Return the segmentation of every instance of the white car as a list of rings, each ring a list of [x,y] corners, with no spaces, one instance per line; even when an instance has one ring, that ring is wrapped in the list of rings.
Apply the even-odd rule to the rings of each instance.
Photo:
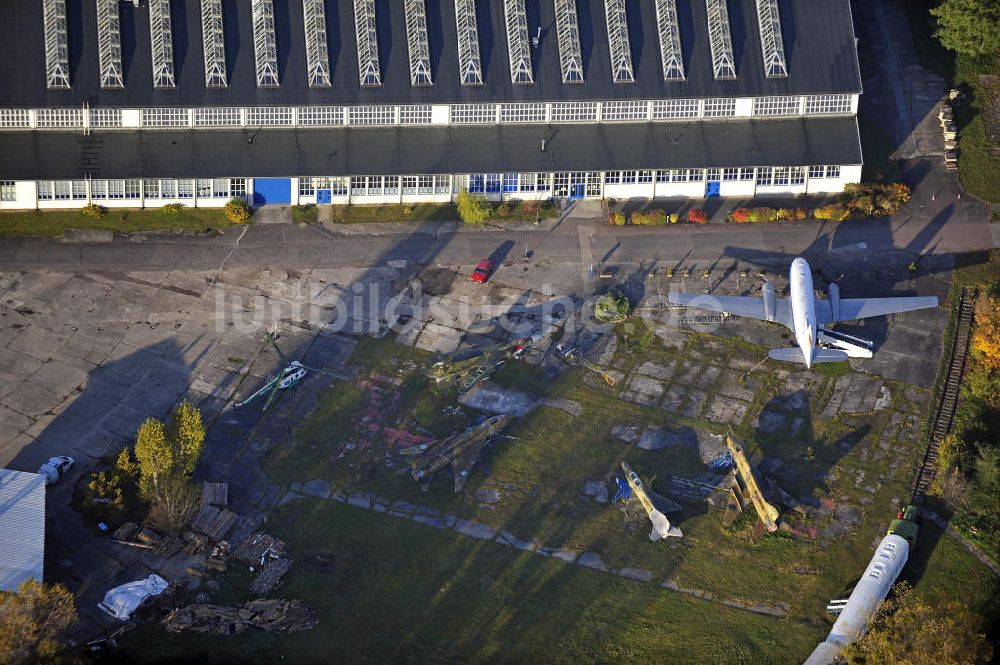
[[[38,473],[46,477],[46,485],[51,485],[59,481],[63,475],[71,469],[75,462],[74,458],[67,456],[56,456],[48,459],[40,468]]]

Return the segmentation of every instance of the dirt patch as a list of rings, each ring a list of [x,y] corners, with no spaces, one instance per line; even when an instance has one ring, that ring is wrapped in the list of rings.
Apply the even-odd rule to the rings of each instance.
[[[421,284],[421,289],[425,295],[434,296],[439,296],[449,294],[458,273],[450,269],[437,267],[431,267],[421,272],[418,278]]]

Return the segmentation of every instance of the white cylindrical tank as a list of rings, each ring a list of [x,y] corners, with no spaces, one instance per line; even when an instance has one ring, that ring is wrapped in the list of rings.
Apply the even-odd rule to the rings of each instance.
[[[830,665],[845,647],[861,638],[866,632],[868,623],[874,616],[880,604],[884,600],[908,558],[909,544],[906,539],[894,534],[890,534],[883,538],[867,568],[849,598],[847,603],[834,624],[825,642],[819,644],[803,665]]]

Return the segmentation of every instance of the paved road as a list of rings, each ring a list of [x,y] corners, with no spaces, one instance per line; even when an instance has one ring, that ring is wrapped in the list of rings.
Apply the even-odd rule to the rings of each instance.
[[[472,264],[504,247],[509,258],[522,258],[527,247],[534,261],[588,265],[591,261],[618,263],[646,261],[712,260],[731,253],[733,248],[810,254],[863,242],[873,251],[893,250],[945,254],[993,247],[986,207],[968,198],[959,199],[956,185],[936,179],[933,192],[921,188],[905,210],[892,219],[844,223],[812,222],[759,226],[709,225],[700,227],[683,225],[655,230],[606,227],[595,206],[588,203],[559,223],[515,229],[465,229],[453,224],[399,224],[347,228],[275,224],[255,225],[217,237],[150,234],[106,243],[76,243],[36,238],[0,238],[0,265],[7,269],[58,271],[216,269],[225,266],[278,266],[295,269],[334,267],[373,267],[393,260],[451,265]]]

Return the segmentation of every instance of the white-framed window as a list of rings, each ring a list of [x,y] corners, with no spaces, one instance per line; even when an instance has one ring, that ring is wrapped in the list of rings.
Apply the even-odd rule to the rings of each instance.
[[[622,180],[622,175],[620,171],[609,171],[605,173],[605,184],[611,185],[612,184],[621,184]]]
[[[755,177],[755,171],[753,167],[741,167],[740,172],[739,179],[742,181],[753,181]]]
[[[417,180],[417,176],[402,176],[402,192],[405,196],[405,194],[416,194]]]
[[[585,183],[586,189],[585,194],[592,197],[602,195],[602,184],[600,174],[599,172],[587,172],[584,174],[576,174],[585,176]]]
[[[247,119],[248,126],[292,126],[292,109],[289,107],[250,107],[246,109]]]
[[[811,95],[806,97],[805,114],[839,114],[850,113],[851,109],[851,96],[847,94],[829,94],[825,95]]]
[[[241,108],[227,107],[194,108],[194,124],[198,127],[240,126],[242,122]]]
[[[649,102],[645,101],[627,100],[629,101],[613,101],[603,102],[601,108],[601,120],[610,122],[619,121],[635,121],[646,120],[649,115]]]
[[[141,184],[141,180],[137,179],[131,179],[124,181],[124,198],[129,199],[140,199],[142,194]]]
[[[348,121],[350,125],[360,125],[364,126],[383,125],[391,125],[395,124],[395,106],[390,106],[381,105],[379,106],[356,106],[348,107]]]
[[[229,182],[229,196],[232,198],[240,198],[247,199],[247,179],[243,178],[232,178]]]
[[[25,128],[30,127],[30,112],[25,109],[0,109],[0,128]]]
[[[315,194],[314,179],[310,177],[300,177],[298,181],[299,196],[314,196]]]
[[[339,106],[310,106],[306,107],[299,107],[297,111],[297,124],[307,126],[331,126],[342,125],[344,115],[343,108]]]
[[[366,192],[368,196],[381,196],[383,192],[383,176],[367,176],[367,185]]]
[[[798,115],[800,112],[800,97],[796,96],[772,96],[768,97],[759,97],[754,99],[753,116],[767,116]]]
[[[722,181],[735,181],[739,179],[739,169],[730,167],[728,168],[722,168]]]
[[[171,179],[161,179],[160,182],[161,194],[162,198],[178,198],[178,185],[177,180]]]
[[[690,182],[704,182],[704,171],[701,169],[688,169],[688,178]]]
[[[87,182],[84,180],[74,180],[72,183],[72,198],[75,200],[82,200],[87,198]]]
[[[394,176],[385,176],[384,181],[384,195],[398,195],[400,192],[400,176]]]
[[[756,170],[756,182],[757,186],[770,186],[772,183],[772,168],[768,167],[758,167]]]
[[[776,186],[787,186],[790,180],[789,167],[775,167],[773,174],[773,184]]]
[[[83,109],[40,109],[36,111],[37,125],[40,128],[74,128],[83,127]]]
[[[831,165],[826,167],[826,178],[840,178],[841,172],[841,167],[838,165]]]
[[[790,167],[789,176],[789,185],[801,185],[805,183],[805,177],[806,179],[805,171],[806,171],[805,167]]]
[[[230,186],[228,178],[217,178],[213,180],[213,197],[218,198],[227,198],[229,195]]]
[[[445,194],[450,193],[450,180],[448,175],[434,175],[434,192],[437,194]]]
[[[362,196],[367,195],[367,182],[366,177],[362,176],[358,177],[356,176],[350,178],[350,190],[352,196]]]
[[[539,103],[506,103],[501,105],[501,123],[534,123],[545,122],[546,118],[546,108],[545,104]]]
[[[552,104],[552,122],[592,122],[597,120],[597,111],[598,107],[596,102],[561,102]]]
[[[97,108],[90,110],[90,127],[122,127],[122,114],[120,109]]]
[[[732,98],[713,98],[704,100],[704,117],[708,118],[727,117],[735,116],[736,110],[736,100]]]
[[[670,175],[672,173],[668,170],[657,170],[656,173],[656,183],[666,183],[670,182]]]
[[[0,181],[0,201],[12,201],[16,200],[16,189],[14,181]]]
[[[638,171],[638,183],[652,183],[653,181],[654,175],[653,171],[646,170],[644,171]]]
[[[566,172],[556,172],[554,175],[554,196],[569,196],[569,180],[570,174]]]
[[[53,185],[52,181],[37,181],[37,196],[39,200],[53,200]]]
[[[406,106],[400,106],[400,124],[408,125],[423,124],[430,124],[432,120],[432,107],[429,105],[408,105]]]
[[[125,194],[125,182],[122,180],[108,180],[108,199],[123,199]]]
[[[536,175],[535,173],[519,173],[519,189],[523,192],[531,192],[535,191]]]
[[[157,179],[145,179],[143,186],[143,190],[144,198],[160,198],[160,181]]]
[[[548,173],[538,173],[536,176],[536,191],[541,192],[547,192],[552,190],[552,175]]]
[[[69,200],[71,197],[71,185],[70,181],[56,181],[53,183],[54,199],[57,200]]]
[[[814,165],[809,167],[809,178],[814,179],[824,178],[825,168],[823,165]]]
[[[699,114],[699,100],[695,99],[681,99],[677,100],[656,100],[652,102],[652,120],[660,120],[690,118],[697,118]]]
[[[108,180],[91,180],[91,199],[106,199],[108,196]]]
[[[425,195],[433,194],[434,186],[434,178],[430,175],[420,175],[418,178],[418,194]]]
[[[720,181],[720,170],[716,168],[711,168],[706,170],[706,180],[710,182],[715,182]]]
[[[194,180],[190,179],[180,179],[176,181],[177,183],[177,198],[189,199],[193,198],[194,190]]]
[[[144,127],[173,127],[188,126],[190,121],[190,115],[188,109],[168,108],[149,108],[141,110],[141,125]]]
[[[687,182],[688,178],[688,173],[687,169],[675,169],[671,171],[671,182]]]
[[[622,184],[634,184],[637,182],[638,172],[633,170],[634,171],[622,171]]]
[[[198,198],[211,198],[213,190],[212,185],[212,179],[198,179],[196,182],[196,192]]]
[[[491,124],[496,123],[497,117],[497,104],[458,104],[450,106],[450,122],[456,124]]]

